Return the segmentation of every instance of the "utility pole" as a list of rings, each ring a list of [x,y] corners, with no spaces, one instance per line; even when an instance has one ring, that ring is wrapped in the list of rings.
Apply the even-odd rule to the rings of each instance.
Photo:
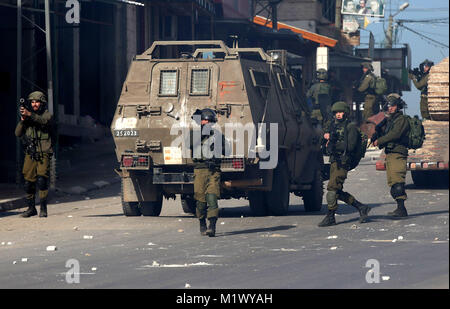
[[[394,14],[390,14],[388,24],[388,28],[386,34],[386,48],[387,48],[391,49],[393,46],[393,30],[394,16],[398,15],[398,14],[409,6],[409,4],[407,1],[400,6],[398,11]]]
[[[336,0],[335,18],[335,25],[336,29],[340,30],[342,26],[342,17],[341,12],[342,4],[342,0]]]

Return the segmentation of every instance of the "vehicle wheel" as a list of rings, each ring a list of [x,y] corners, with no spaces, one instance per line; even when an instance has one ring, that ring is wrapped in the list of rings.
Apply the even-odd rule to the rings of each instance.
[[[185,213],[190,214],[196,215],[196,200],[190,196],[182,195],[181,198],[181,202],[182,208]]]
[[[161,212],[163,199],[162,200],[162,196],[157,200],[159,201],[155,201],[149,202],[151,201],[141,202],[139,204],[141,213],[145,216],[159,216]]]
[[[267,206],[265,200],[264,192],[260,191],[249,191],[248,193],[248,197],[250,209],[253,215],[258,216],[265,216],[269,213],[268,212]]]
[[[123,212],[125,216],[141,216],[141,212],[139,208],[139,203],[137,202],[127,202],[123,201],[123,179],[121,182],[121,196]]]
[[[268,210],[270,214],[278,216],[285,215],[288,213],[289,201],[289,173],[286,161],[281,159],[280,159],[276,168],[273,173],[272,190],[264,193],[267,206]]]
[[[122,206],[124,215],[127,216],[139,216],[141,215],[141,211],[140,211],[138,202],[123,202],[122,200]]]
[[[316,174],[315,178],[312,184],[312,189],[303,191],[302,196],[303,194],[304,207],[306,212],[311,212],[320,211],[322,207],[323,191],[322,171],[317,171]]]

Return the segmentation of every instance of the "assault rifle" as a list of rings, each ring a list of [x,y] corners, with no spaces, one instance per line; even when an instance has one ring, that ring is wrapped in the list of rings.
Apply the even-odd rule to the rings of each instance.
[[[423,76],[423,75],[422,71],[418,68],[414,68],[413,70],[409,69],[408,72],[416,77],[417,80],[420,80]]]
[[[20,139],[21,139],[24,149],[25,153],[30,155],[33,161],[34,161],[38,162],[42,160],[42,155],[41,153],[37,151],[37,139],[35,138],[30,137],[24,134]]]
[[[372,135],[370,139],[371,139],[370,143],[368,146],[372,145],[375,140],[376,140],[380,137],[384,135],[384,131],[383,127],[384,127],[387,121],[387,118],[384,118],[382,121],[375,126],[375,131]]]

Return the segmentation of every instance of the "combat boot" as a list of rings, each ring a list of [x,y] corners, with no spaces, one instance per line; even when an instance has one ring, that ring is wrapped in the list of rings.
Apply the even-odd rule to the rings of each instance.
[[[47,199],[42,199],[40,202],[40,210],[39,217],[47,217]]]
[[[369,221],[368,216],[369,211],[370,213],[371,208],[368,206],[359,202],[360,201],[355,200],[355,202],[351,205],[354,207],[358,210],[360,215],[359,222],[361,223],[365,223]]]
[[[28,209],[20,215],[23,217],[26,218],[37,215],[37,211],[35,207],[35,203],[34,198],[32,199],[27,199],[27,201]]]
[[[207,230],[206,231],[206,235],[208,235],[210,237],[215,237],[216,227],[217,217],[212,217],[208,219],[209,221],[209,225]]]
[[[389,216],[396,217],[407,217],[408,215],[407,211],[404,204],[405,202],[406,201],[402,199],[398,199],[397,201],[396,199],[397,204],[397,208],[393,211],[388,213]]]
[[[328,210],[328,211],[325,217],[318,225],[320,227],[325,227],[329,226],[336,225],[335,216],[335,210]]]
[[[206,219],[204,218],[199,220],[200,224],[200,232],[202,236],[206,236],[207,234],[207,230]]]

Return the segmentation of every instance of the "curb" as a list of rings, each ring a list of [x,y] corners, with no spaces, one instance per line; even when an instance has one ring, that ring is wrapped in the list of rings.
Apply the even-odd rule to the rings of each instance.
[[[68,188],[60,188],[56,187],[54,193],[62,193],[74,195],[81,195],[91,191],[103,188],[121,182],[121,177],[115,177],[109,181],[97,181],[87,185],[88,186],[75,186]],[[0,202],[0,213],[21,208],[26,208],[25,204],[26,200],[25,195],[17,198],[13,198]]]
[[[14,198],[4,201],[0,202],[0,213],[3,212],[10,211],[8,210],[13,210],[26,207],[25,205],[26,199],[25,197],[20,197],[18,198]]]
[[[61,188],[56,187],[56,191],[59,192],[74,195],[79,195],[84,194],[88,192],[106,187],[117,183],[121,181],[121,177],[115,177],[108,181],[104,181],[102,180],[94,182],[85,186],[75,186],[67,188]]]

